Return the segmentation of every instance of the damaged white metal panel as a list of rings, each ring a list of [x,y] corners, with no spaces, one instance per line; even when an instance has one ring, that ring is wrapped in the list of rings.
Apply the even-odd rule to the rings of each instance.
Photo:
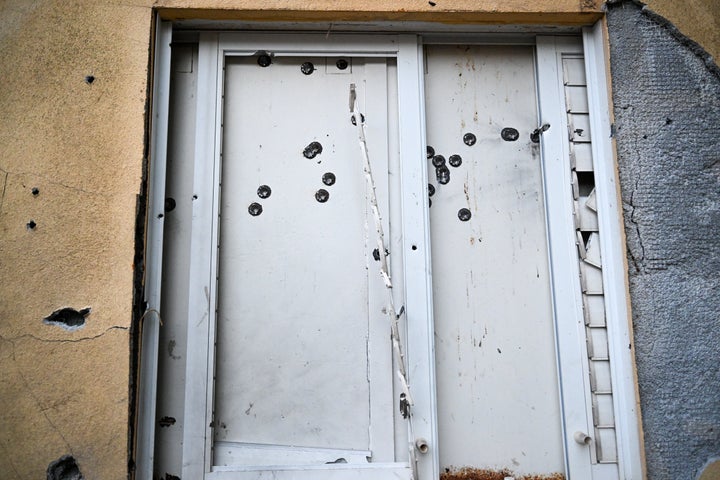
[[[642,454],[642,442],[640,434],[640,414],[637,399],[637,387],[635,379],[630,316],[628,309],[628,292],[625,261],[626,256],[623,243],[622,216],[617,180],[617,169],[612,142],[609,89],[609,73],[607,69],[605,27],[603,22],[597,22],[594,26],[583,29],[583,37],[589,104],[592,113],[591,128],[596,132],[601,132],[592,143],[596,177],[599,230],[604,233],[601,247],[608,329],[608,349],[613,368],[613,401],[615,425],[617,429],[617,454],[621,476],[627,480],[643,479]]]
[[[479,468],[484,469],[508,468],[520,475],[564,474],[565,468],[548,261],[544,199],[539,145],[530,139],[538,124],[533,48],[528,46],[454,46],[426,46],[427,67],[425,96],[430,183],[433,283],[440,452],[441,469]]]
[[[144,295],[147,306],[140,323],[142,354],[140,358],[137,433],[135,457],[138,478],[151,479],[154,460],[155,424],[158,369],[161,289],[162,277],[164,210],[164,199],[168,128],[169,93],[170,87],[170,44],[172,36],[172,23],[161,21],[160,16],[156,15],[155,20],[156,36],[154,66],[153,100],[151,128],[150,185],[148,195],[147,242],[146,253],[147,257],[145,287]]]

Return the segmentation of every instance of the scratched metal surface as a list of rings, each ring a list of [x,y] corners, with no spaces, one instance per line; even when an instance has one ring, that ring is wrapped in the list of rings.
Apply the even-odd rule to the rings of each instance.
[[[553,330],[539,148],[528,136],[537,126],[537,117],[532,48],[528,47],[443,47],[428,47],[426,85],[427,137],[436,154],[445,156],[445,170],[439,158],[429,159],[430,182],[436,189],[431,199],[432,257],[441,468],[507,468],[519,474],[550,474],[564,471]],[[450,155],[461,155],[462,163],[456,167],[450,164]],[[475,143],[465,135],[474,134]]]

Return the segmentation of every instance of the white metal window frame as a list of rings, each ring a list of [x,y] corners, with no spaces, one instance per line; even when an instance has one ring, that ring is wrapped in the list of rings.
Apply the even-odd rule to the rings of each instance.
[[[198,319],[189,335],[201,335],[208,340],[204,348],[188,352],[188,386],[186,393],[186,410],[196,412],[185,421],[183,461],[185,478],[200,478],[210,469],[209,441],[212,395],[208,381],[212,376],[213,313],[215,309],[216,246],[220,137],[215,128],[221,121],[222,61],[226,55],[250,55],[265,49],[288,55],[396,56],[398,64],[400,139],[402,170],[403,240],[407,316],[412,328],[408,339],[409,375],[416,391],[435,392],[434,363],[419,359],[433,359],[432,292],[428,211],[425,200],[427,177],[426,162],[411,161],[424,157],[425,136],[422,44],[418,35],[333,35],[331,42],[315,40],[308,34],[301,48],[296,34],[290,39],[283,34],[202,33],[198,92],[212,92],[212,98],[198,101],[198,128],[196,141],[195,198],[193,212],[191,278],[203,278],[202,285],[190,291],[190,318]],[[599,222],[607,240],[602,243],[603,270],[610,345],[621,479],[636,480],[643,478],[638,403],[631,344],[626,273],[616,165],[610,133],[610,118],[603,27],[600,21],[594,27],[583,29],[583,49],[577,50],[577,42],[566,41],[561,37],[536,37],[540,123],[560,126],[543,133],[542,142],[550,257],[567,468],[570,478],[603,478],[596,472],[581,472],[574,466],[587,452],[571,440],[575,429],[592,428],[582,371],[585,338],[582,329],[582,300],[569,279],[577,277],[571,203],[566,195],[570,188],[568,144],[560,138],[567,133],[558,60],[560,50],[585,52],[592,131],[608,133],[596,136],[592,146],[597,179]],[[140,361],[136,478],[152,479],[154,452],[155,409],[163,232],[163,213],[169,101],[171,22],[162,22],[158,16],[154,72],[147,250],[146,313],[142,326],[142,356]],[[429,439],[430,453],[419,457],[419,478],[439,478],[435,397],[433,393],[427,397],[415,397],[414,436]],[[444,36],[431,43],[451,41]]]

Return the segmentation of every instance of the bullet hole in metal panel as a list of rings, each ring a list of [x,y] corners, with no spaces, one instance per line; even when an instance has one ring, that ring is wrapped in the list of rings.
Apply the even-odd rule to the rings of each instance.
[[[435,188],[434,185],[430,184],[428,184],[428,193],[431,198],[433,196],[435,192]]]
[[[500,355],[502,352],[500,348],[497,348],[497,351]]]
[[[35,221],[31,219],[26,225],[26,228],[29,230],[33,230],[35,229],[37,225]]]
[[[173,425],[176,423],[176,419],[174,417],[164,416],[159,421],[160,428],[161,427],[168,427]]]
[[[379,248],[375,248],[372,253],[373,254],[373,258],[375,261],[379,261],[381,260]],[[387,256],[389,255],[389,252],[386,248],[384,253],[386,257]]]
[[[300,68],[302,73],[306,75],[311,75],[315,69],[315,68],[312,62],[304,62],[301,66]]]
[[[575,129],[574,132],[575,133],[579,136],[582,136],[584,132],[584,129],[577,128],[579,129]]]
[[[324,203],[328,201],[329,197],[329,193],[327,190],[323,189],[319,189],[315,194],[315,196],[316,200],[320,203]]]
[[[318,141],[313,141],[303,150],[303,154],[305,158],[312,159],[318,155],[322,153],[323,149],[322,145]]]
[[[412,245],[411,248],[413,251],[416,251],[418,247],[416,245]]]
[[[355,117],[355,115],[351,115],[350,119],[352,124],[352,125],[356,126],[357,124]],[[361,113],[360,115],[361,123],[365,123],[365,118],[364,114]]]
[[[173,211],[176,207],[176,202],[173,198],[169,197],[165,199],[164,206],[164,210],[167,212]]]
[[[445,157],[441,155],[435,155],[432,159],[432,164],[437,168],[439,168],[445,165],[446,161]]]
[[[249,205],[248,210],[249,214],[253,216],[258,216],[263,212],[263,208],[261,204],[254,202]]]
[[[502,129],[501,134],[501,138],[506,141],[512,142],[518,140],[519,136],[519,133],[517,129],[509,127],[507,127]]]
[[[462,221],[464,222],[469,221],[472,215],[470,210],[466,208],[461,208],[458,212],[458,218]]]
[[[448,162],[451,166],[456,168],[459,167],[462,163],[462,158],[460,155],[454,154],[449,157]]]
[[[472,133],[466,133],[463,137],[463,141],[466,145],[471,146],[473,146],[476,142],[476,136]]]
[[[193,195],[192,199],[195,200],[199,199],[198,198],[198,195]]]
[[[78,330],[84,326],[86,321],[86,317],[90,314],[92,308],[85,308],[78,311],[72,308],[67,307],[55,311],[43,319],[43,323],[47,325],[55,325],[70,331]]]
[[[257,192],[258,197],[262,199],[267,199],[265,198],[271,197],[270,196],[272,192],[271,188],[267,185],[262,185],[258,187]]]
[[[433,147],[431,146],[427,146],[426,149],[426,153],[427,159],[430,159],[434,157],[435,155],[435,151]]]
[[[349,64],[347,60],[342,58],[336,61],[336,67],[340,70],[345,70],[348,68]]]
[[[95,81],[95,77],[92,75],[88,75],[87,77],[86,75],[84,79],[87,84],[91,84]]]
[[[322,181],[325,185],[330,186],[334,185],[336,181],[336,175],[331,172],[327,172],[322,176]]]
[[[32,195],[35,196],[39,195],[40,192],[38,188],[37,187],[33,187],[31,190]]]
[[[448,166],[443,165],[443,166],[436,168],[436,176],[438,183],[445,185],[445,184],[449,183],[450,179],[450,170],[446,167]]]
[[[161,213],[157,215],[157,218],[160,219],[164,217],[164,214]]]
[[[72,455],[65,455],[50,463],[46,471],[46,480],[85,480],[76,461]]]
[[[264,68],[269,66],[272,62],[272,60],[270,56],[266,54],[262,54],[258,57],[257,62],[259,66]]]

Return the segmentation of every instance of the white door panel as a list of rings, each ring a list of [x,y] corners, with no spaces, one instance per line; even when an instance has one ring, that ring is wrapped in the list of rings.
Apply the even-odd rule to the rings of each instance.
[[[532,47],[428,46],[427,50],[426,101],[427,139],[435,154],[444,156],[445,168],[437,157],[428,160],[433,194],[430,212],[432,243],[438,411],[441,468],[509,469],[521,474],[550,474],[564,471],[564,461],[548,262],[539,145],[529,139],[537,123]]]

